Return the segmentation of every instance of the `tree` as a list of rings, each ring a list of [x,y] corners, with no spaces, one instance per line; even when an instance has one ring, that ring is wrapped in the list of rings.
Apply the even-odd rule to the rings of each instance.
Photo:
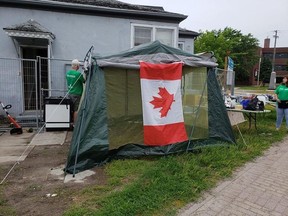
[[[269,82],[272,69],[272,63],[269,58],[264,58],[262,62],[261,61],[260,69],[260,73],[259,78],[262,82],[264,87],[265,83]]]
[[[214,30],[210,31],[202,32],[195,42],[195,53],[213,51],[219,65],[218,68],[224,68],[226,54],[227,56],[227,51],[231,52],[229,56],[233,59],[234,63],[234,69],[236,76],[236,81],[247,81],[252,70],[254,65],[258,62],[259,58],[257,54],[258,44],[258,39],[254,38],[250,33],[247,35],[243,35],[240,31],[227,27],[223,30]]]

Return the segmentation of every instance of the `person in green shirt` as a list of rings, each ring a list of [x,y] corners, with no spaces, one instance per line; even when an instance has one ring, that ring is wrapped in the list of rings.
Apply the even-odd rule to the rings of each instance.
[[[283,77],[283,82],[277,87],[275,91],[277,104],[277,109],[276,130],[279,130],[283,120],[283,119],[285,115],[286,125],[287,130],[288,128],[288,81],[287,77]]]
[[[68,89],[68,95],[72,102],[73,122],[74,123],[76,122],[77,114],[81,98],[83,91],[83,85],[85,82],[85,80],[82,74],[78,71],[80,67],[80,62],[76,59],[75,58],[72,62],[72,68],[66,74],[66,78]]]

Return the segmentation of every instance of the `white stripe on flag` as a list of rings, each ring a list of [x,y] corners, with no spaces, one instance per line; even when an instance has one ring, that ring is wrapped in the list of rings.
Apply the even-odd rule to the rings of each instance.
[[[182,106],[181,95],[180,86],[181,88],[181,80],[165,81],[167,80],[155,80],[141,79],[141,88],[143,108],[143,121],[144,125],[163,125],[184,122]],[[162,97],[158,94],[159,92],[159,87],[165,87],[170,94],[174,94],[174,100],[175,100],[172,104],[170,109],[166,117],[162,117],[160,112],[161,108],[155,108],[154,110],[154,105],[150,103],[153,99],[153,97]]]

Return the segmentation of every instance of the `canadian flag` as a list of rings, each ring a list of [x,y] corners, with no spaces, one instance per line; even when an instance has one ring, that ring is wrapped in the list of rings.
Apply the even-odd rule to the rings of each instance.
[[[185,128],[183,114],[181,95],[181,91],[182,63],[162,64],[153,64],[145,62],[140,62],[141,93],[142,97],[144,133],[144,144],[155,146],[171,144],[188,140]]]

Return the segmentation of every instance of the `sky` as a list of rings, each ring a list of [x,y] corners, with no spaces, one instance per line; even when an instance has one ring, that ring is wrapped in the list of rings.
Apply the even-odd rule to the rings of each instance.
[[[264,38],[270,38],[270,47],[274,47],[275,39],[274,37],[276,29],[278,36],[276,42],[276,47],[288,47],[288,0],[120,0],[120,1],[133,4],[156,6],[162,6],[166,11],[183,14],[188,16],[185,20],[180,23],[180,27],[197,32],[223,29],[226,27],[230,27],[237,30],[240,30],[243,35],[246,35],[250,33],[259,40],[259,46],[264,47]]]

